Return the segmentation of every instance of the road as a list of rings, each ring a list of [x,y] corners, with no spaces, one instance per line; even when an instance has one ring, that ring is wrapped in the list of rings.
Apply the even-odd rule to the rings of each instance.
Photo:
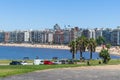
[[[0,79],[1,80],[120,80],[120,65],[114,65],[110,66],[99,66],[83,67],[72,68],[56,69],[52,69],[40,71],[37,71],[25,74],[19,75],[11,76],[4,78]]]

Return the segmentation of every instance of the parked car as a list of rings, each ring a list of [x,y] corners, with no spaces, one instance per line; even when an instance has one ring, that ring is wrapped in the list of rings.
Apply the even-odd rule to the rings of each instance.
[[[27,65],[28,63],[25,61],[21,61],[22,66],[23,65]]]
[[[11,64],[9,65],[22,65],[20,61],[13,61],[9,63]]]
[[[66,59],[62,59],[64,60],[60,60],[61,64],[68,64],[68,60]]]
[[[54,64],[54,63],[48,60],[45,60],[44,63],[46,65],[50,65]]]
[[[54,62],[53,60],[53,64],[61,64],[63,63],[59,60],[55,60]]]
[[[34,63],[32,64],[37,65],[44,64],[44,60],[40,59],[34,59]]]

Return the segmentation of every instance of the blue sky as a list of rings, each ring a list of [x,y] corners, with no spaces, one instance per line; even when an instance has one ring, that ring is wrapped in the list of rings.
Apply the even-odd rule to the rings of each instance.
[[[103,27],[110,28],[115,28],[120,25],[120,0],[0,0],[0,29],[5,30],[14,30],[19,29],[23,30],[32,29],[38,29],[53,28],[53,25],[57,23],[63,28],[64,28],[64,25],[78,26],[81,28],[95,28],[95,27],[99,28]]]

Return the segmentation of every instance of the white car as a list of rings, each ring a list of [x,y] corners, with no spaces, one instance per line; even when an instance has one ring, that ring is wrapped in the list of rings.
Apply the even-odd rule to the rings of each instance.
[[[22,61],[21,63],[22,65],[26,65],[29,64],[25,61]]]
[[[62,62],[58,60],[54,61],[53,60],[53,64],[62,64]]]
[[[44,64],[44,60],[40,59],[34,59],[34,63],[32,64],[37,65]]]

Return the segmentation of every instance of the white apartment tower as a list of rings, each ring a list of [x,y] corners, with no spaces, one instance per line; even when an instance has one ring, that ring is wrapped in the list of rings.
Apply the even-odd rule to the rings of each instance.
[[[24,42],[30,42],[30,31],[25,31],[24,34]]]

